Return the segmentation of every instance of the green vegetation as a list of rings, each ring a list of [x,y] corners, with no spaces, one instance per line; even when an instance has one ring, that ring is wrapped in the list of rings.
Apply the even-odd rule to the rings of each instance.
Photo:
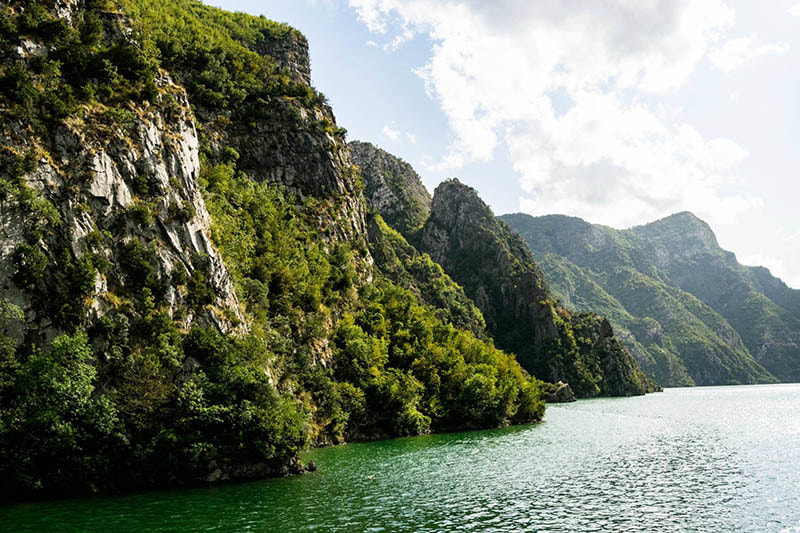
[[[514,359],[436,316],[442,310],[446,319],[451,317],[446,307],[438,310],[420,304],[417,296],[384,278],[359,289],[355,268],[357,251],[341,243],[328,253],[315,238],[311,221],[323,206],[308,198],[301,214],[276,187],[254,182],[228,164],[206,167],[202,180],[206,201],[214,221],[213,237],[227,262],[257,333],[265,338],[293,339],[281,357],[284,379],[295,380],[311,395],[308,407],[314,414],[317,441],[419,434],[434,430],[474,427],[488,427],[541,419],[543,411],[536,382],[524,373]],[[457,287],[439,271],[434,282],[458,295]],[[328,338],[334,342],[328,353],[314,353],[318,344]],[[333,363],[326,367],[315,360],[330,357]],[[274,350],[279,354],[281,341],[276,340]]]
[[[287,25],[241,13],[232,13],[204,5],[196,0],[178,0],[167,2],[156,0],[120,0],[120,4],[135,22],[141,41],[159,50],[162,67],[178,75],[188,91],[193,105],[217,111],[223,110],[230,111],[235,115],[252,119],[262,115],[267,102],[271,97],[282,96],[299,98],[306,106],[321,101],[321,95],[305,84],[293,79],[279,68],[271,57],[257,51],[265,49],[265,43],[272,40],[283,41],[296,40],[305,43],[305,37]]]
[[[708,226],[689,214],[680,214],[652,224],[623,231],[589,224],[581,220],[562,216],[533,217],[518,214],[501,217],[522,236],[537,255],[552,288],[569,308],[580,310],[597,310],[608,317],[649,375],[663,385],[700,385],[773,382],[776,376],[788,379],[791,365],[786,362],[800,355],[791,332],[794,327],[790,313],[757,292],[746,267],[741,267],[717,245],[715,237]],[[762,354],[761,345],[767,336],[789,341],[772,344],[767,353],[783,362],[754,358],[752,354]]]
[[[146,324],[158,332],[154,342],[119,345],[114,360],[101,364],[83,332],[58,337],[46,352],[35,350],[19,359],[18,368],[6,380],[0,426],[0,467],[6,496],[47,491],[67,494],[147,485],[195,482],[208,475],[210,465],[262,464],[264,474],[277,473],[308,441],[304,411],[289,397],[275,393],[264,370],[267,353],[252,339],[231,339],[209,330],[194,330],[184,338],[161,315],[153,312]],[[190,370],[190,364],[200,365],[202,369]]]
[[[0,299],[0,494],[7,498],[53,493],[68,494],[257,477],[301,472],[297,451],[309,445],[541,420],[544,409],[537,381],[483,336],[480,313],[427,256],[405,256],[403,266],[415,283],[407,288],[369,263],[367,235],[342,217],[342,205],[364,209],[356,169],[337,162],[332,187],[311,192],[255,181],[241,170],[241,159],[264,157],[258,149],[226,146],[225,128],[262,121],[288,137],[298,132],[288,114],[316,116],[323,97],[281,68],[262,48],[275,40],[304,41],[295,31],[262,18],[226,13],[189,0],[164,3],[146,0],[90,1],[73,8],[71,25],[55,17],[50,0],[12,3],[0,9],[0,97],[10,139],[0,152],[0,193],[12,246],[5,253],[10,301]],[[184,155],[170,159],[173,139],[192,116],[175,86],[166,81],[163,69],[186,85],[201,134],[201,170],[197,184],[211,217],[210,239],[219,251],[236,290],[231,295],[213,274],[225,274],[207,248],[188,242],[200,238],[195,223],[203,205],[186,205],[196,190],[186,185],[191,168],[169,180],[169,192],[149,164],[171,169]],[[299,133],[312,136],[309,160],[329,161],[341,149],[342,130],[327,116]],[[105,154],[120,171],[117,192],[96,193],[94,155]],[[281,164],[307,172],[306,182],[320,182],[320,174],[288,149]],[[145,153],[142,126],[162,127],[162,145]],[[31,49],[15,55],[24,37]]]
[[[24,120],[46,137],[50,125],[75,113],[80,105],[89,104],[119,105],[128,100],[150,99],[156,95],[155,75],[157,66],[156,51],[145,42],[112,38],[116,31],[113,20],[105,16],[99,2],[87,2],[95,8],[79,12],[77,21],[71,25],[51,13],[49,3],[45,1],[11,2],[9,6],[0,9],[0,43],[9,55],[11,46],[24,37],[47,43],[47,54],[34,54],[27,64],[21,61],[5,61],[0,74],[0,99],[5,120],[14,119]]]
[[[335,337],[338,351],[335,357],[334,376],[360,397],[362,389],[370,414],[350,419],[350,432],[363,435],[400,434],[418,434],[433,430],[497,427],[513,422],[527,422],[540,419],[544,410],[537,383],[523,372],[514,359],[468,333],[439,322],[431,311],[422,307],[411,293],[385,282],[363,290],[362,297],[366,307],[353,317],[344,316]]]
[[[421,254],[403,238],[401,234],[386,224],[380,215],[371,214],[368,221],[368,230],[371,253],[382,273],[395,283],[417,294],[435,313],[437,317],[444,321],[471,332],[479,338],[487,338],[485,321],[480,311],[462,290],[428,254]]]
[[[460,284],[482,311],[487,327],[498,347],[516,354],[524,367],[538,378],[550,382],[563,381],[569,383],[576,396],[584,397],[644,394],[655,389],[631,355],[620,345],[608,323],[593,314],[573,315],[555,304],[539,267],[522,239],[496,218],[474,190],[454,180],[441,183],[435,192],[431,214],[419,236],[420,248],[441,264],[447,273]]]
[[[677,354],[694,349],[691,340],[678,347],[671,342],[671,336],[665,336],[660,323],[648,317],[641,319],[634,317],[620,302],[597,283],[593,277],[563,257],[552,254],[546,254],[536,257],[546,275],[549,285],[565,306],[574,310],[592,310],[609,319],[616,333],[628,348],[648,375],[658,383],[673,386],[691,386],[695,384]],[[674,301],[664,305],[672,305],[675,320],[669,323],[676,328],[692,329],[694,317],[687,316],[680,311],[681,307]],[[704,331],[708,334],[696,339],[704,344],[711,344],[717,338],[711,331]],[[638,332],[635,337],[632,331]]]

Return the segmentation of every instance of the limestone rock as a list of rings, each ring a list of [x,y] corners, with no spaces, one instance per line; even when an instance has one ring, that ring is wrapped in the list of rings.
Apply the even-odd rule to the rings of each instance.
[[[137,109],[135,121],[127,132],[105,130],[100,124],[103,110],[89,111],[82,118],[60,126],[52,134],[54,140],[50,156],[39,162],[35,170],[22,177],[23,182],[56,208],[62,224],[42,244],[53,262],[59,262],[59,247],[66,246],[79,258],[87,252],[87,236],[105,232],[108,237],[97,252],[105,257],[112,266],[111,272],[97,278],[91,304],[92,320],[100,319],[113,307],[106,304],[126,284],[125,277],[116,265],[124,264],[122,249],[125,243],[136,241],[155,244],[155,272],[166,282],[179,270],[189,277],[198,269],[204,272],[216,297],[213,305],[196,314],[187,316],[186,328],[195,322],[212,324],[223,331],[231,331],[235,324],[227,317],[236,317],[237,324],[243,320],[229,273],[209,238],[211,220],[200,193],[197,181],[199,174],[198,138],[194,120],[185,92],[164,75],[160,81],[174,117],[167,120],[158,104]],[[23,241],[17,205],[5,205],[0,223],[0,230],[6,237],[0,250],[0,296],[22,306],[28,317],[28,335],[47,341],[61,332],[49,320],[35,314],[33,301],[14,282],[14,252]],[[0,143],[9,149],[24,153],[35,149],[26,136],[7,128],[0,136]],[[170,316],[186,304],[184,291],[170,287],[169,310]],[[149,223],[135,223],[130,216],[132,208],[148,211]],[[145,181],[148,205],[143,204],[142,194],[135,191]],[[175,213],[183,208],[191,216],[176,217]]]
[[[568,383],[567,384],[560,381],[554,384],[550,383],[543,383],[542,388],[543,398],[546,403],[567,403],[576,401],[576,398]]]
[[[420,177],[408,163],[369,143],[351,140],[348,145],[354,163],[360,167],[365,186],[365,193],[369,208],[379,213],[388,224],[407,237],[412,230],[420,228],[428,217],[431,206],[431,198]]]

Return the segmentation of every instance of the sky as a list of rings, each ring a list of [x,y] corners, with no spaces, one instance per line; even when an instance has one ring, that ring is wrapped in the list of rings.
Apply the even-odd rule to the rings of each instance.
[[[765,266],[789,285],[800,289],[800,58],[800,0],[466,0],[206,0],[209,4],[289,23],[308,36],[314,86],[328,96],[340,125],[348,130],[348,138],[371,142],[413,164],[431,193],[443,179],[455,177],[476,188],[495,213],[564,214],[622,229],[688,210],[710,223],[723,247],[736,253],[740,263]]]

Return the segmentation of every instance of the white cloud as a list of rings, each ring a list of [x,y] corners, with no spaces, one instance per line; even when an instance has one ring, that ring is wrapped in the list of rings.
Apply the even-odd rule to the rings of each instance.
[[[790,7],[787,11],[787,13],[793,16],[800,16],[800,4],[795,4],[794,6]]]
[[[773,276],[777,277],[793,288],[800,288],[800,272],[795,271],[788,266],[785,261],[777,258],[760,254],[753,254],[739,258],[739,263],[750,266],[761,266],[769,269]]]
[[[725,72],[730,72],[759,56],[768,55],[778,55],[785,54],[789,49],[789,44],[782,42],[759,44],[757,35],[751,35],[746,37],[733,39],[728,40],[721,46],[711,51],[708,55],[710,61],[717,68]]]
[[[736,17],[724,0],[587,0],[527,2],[508,0],[348,0],[364,24],[373,32],[398,36],[391,42],[401,43],[420,33],[434,42],[428,62],[417,70],[429,96],[439,102],[454,138],[435,166],[436,170],[458,168],[473,161],[491,161],[499,147],[507,149],[524,191],[520,206],[533,213],[566,212],[606,224],[625,225],[647,221],[672,211],[690,209],[714,223],[730,221],[742,212],[762,205],[758,198],[723,194],[724,185],[736,179],[735,167],[748,153],[729,139],[707,139],[691,125],[677,121],[657,104],[659,95],[678,91],[707,56],[718,68],[732,69],[761,54],[781,52],[781,44],[761,44],[751,35],[744,43],[726,40]],[[569,109],[555,109],[550,96],[557,93],[570,102]]]
[[[392,124],[386,124],[383,128],[382,133],[391,140],[395,142],[400,138],[401,132],[397,130],[393,122]]]
[[[377,43],[375,41],[369,40],[367,42],[366,40],[366,45],[370,47],[376,47],[377,45]]]
[[[397,142],[403,139],[407,140],[410,144],[416,144],[417,140],[416,135],[410,132],[406,131],[405,132],[398,128],[397,123],[393,121],[389,124],[385,124],[381,132],[393,142]]]
[[[782,240],[786,242],[793,241],[799,239],[800,239],[800,231],[795,231],[797,232],[792,233],[787,236],[782,237]]]

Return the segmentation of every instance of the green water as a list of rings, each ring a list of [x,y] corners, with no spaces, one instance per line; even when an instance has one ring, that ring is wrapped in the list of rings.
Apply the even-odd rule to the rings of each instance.
[[[319,472],[298,477],[203,489],[165,491],[125,496],[30,504],[0,508],[0,528],[13,531],[366,531],[592,531],[597,530],[660,531],[800,531],[800,385],[674,389],[640,398],[591,400],[547,407],[546,422],[538,425],[359,444],[316,450],[305,455],[319,464]]]

